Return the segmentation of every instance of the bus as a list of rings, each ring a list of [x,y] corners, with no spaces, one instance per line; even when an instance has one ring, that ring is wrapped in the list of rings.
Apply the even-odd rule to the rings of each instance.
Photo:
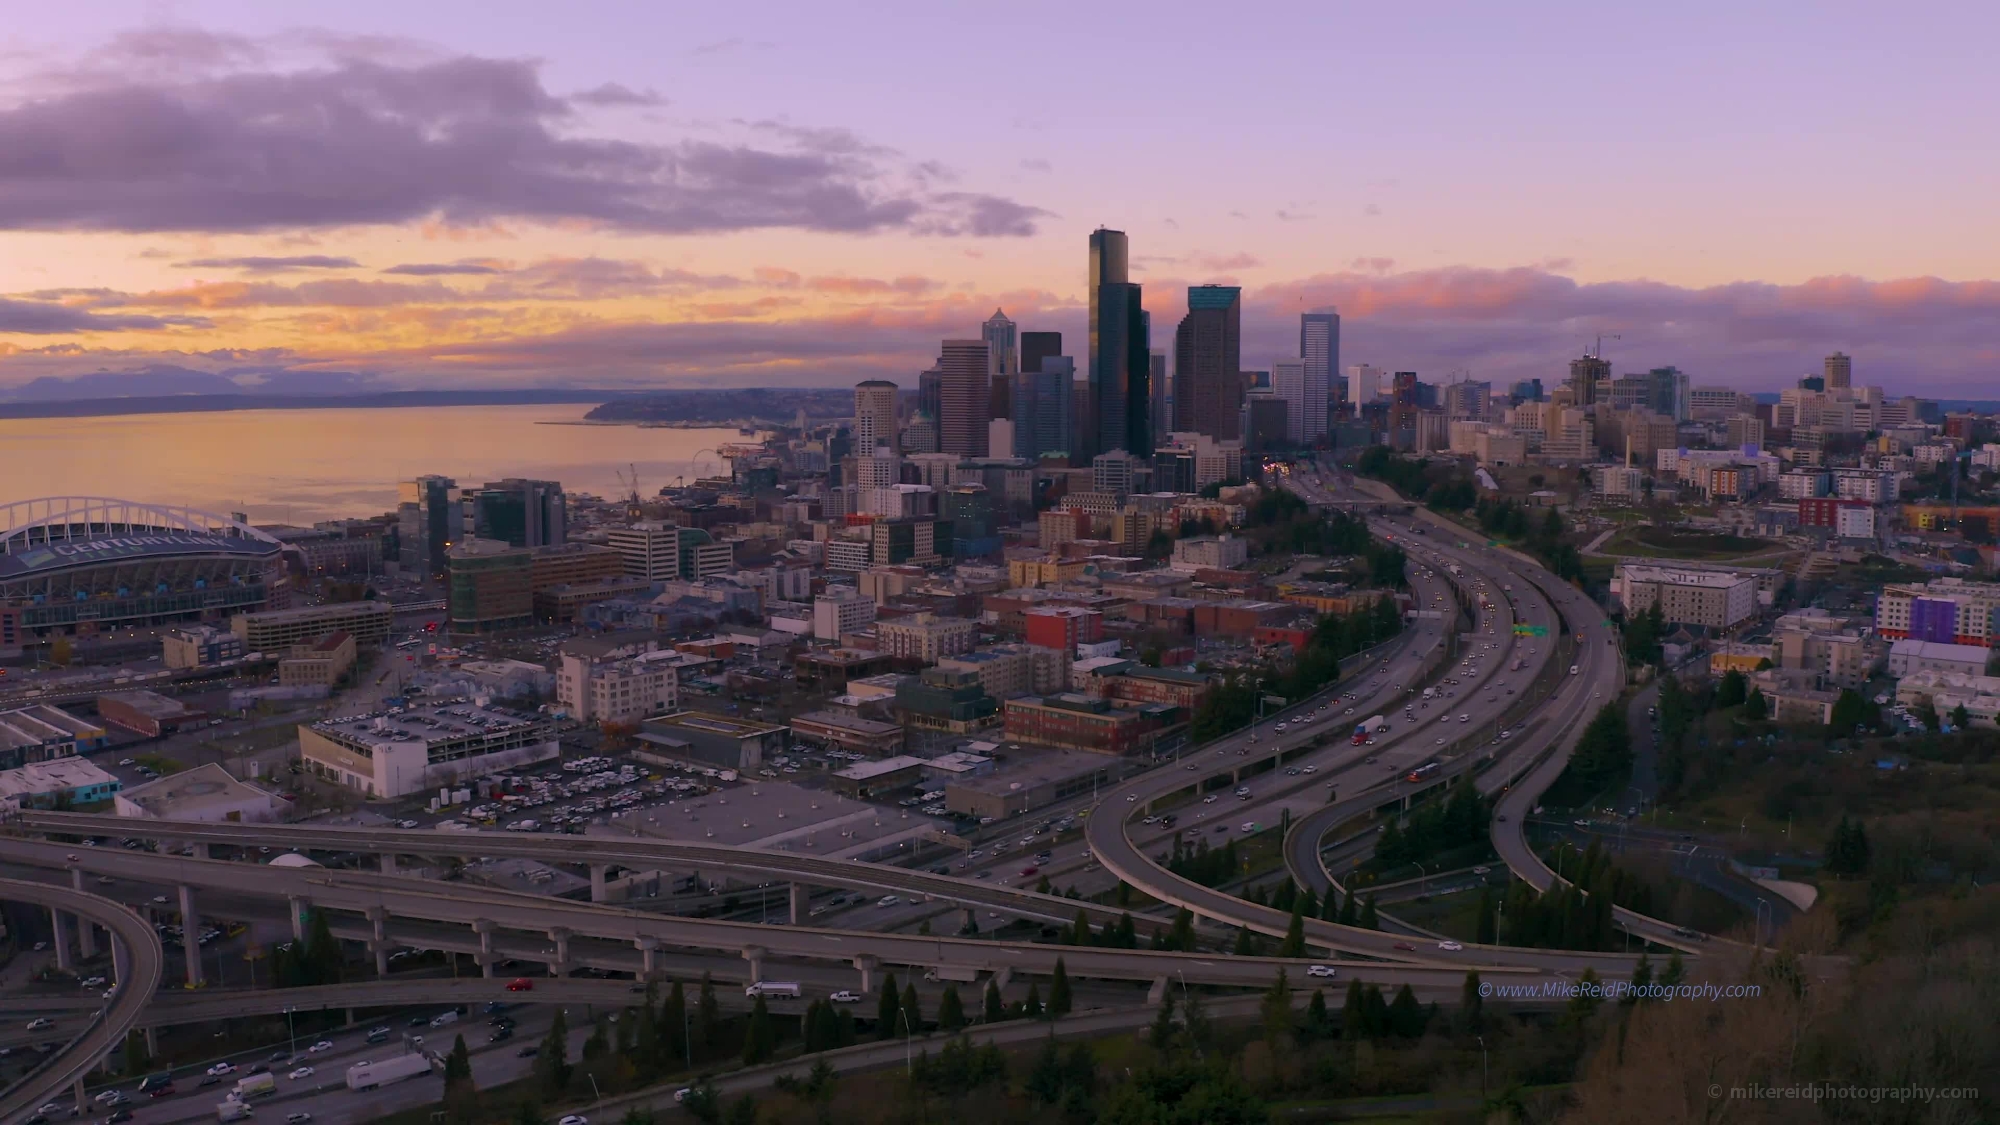
[[[1405,776],[1405,781],[1414,783],[1425,780],[1437,774],[1440,769],[1440,763],[1433,761],[1413,770]]]

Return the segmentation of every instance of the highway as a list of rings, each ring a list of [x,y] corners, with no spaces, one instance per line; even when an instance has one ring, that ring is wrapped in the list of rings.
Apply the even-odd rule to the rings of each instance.
[[[78,1113],[86,1108],[81,1096],[81,1080],[106,1054],[120,1046],[147,1007],[160,983],[164,965],[164,953],[150,925],[130,909],[96,896],[58,886],[0,878],[0,898],[50,907],[102,925],[112,936],[116,991],[109,1004],[99,1008],[84,1028],[63,1049],[48,1057],[28,1076],[0,1095],[0,1120],[15,1120],[47,1097],[72,1086],[78,1086]]]

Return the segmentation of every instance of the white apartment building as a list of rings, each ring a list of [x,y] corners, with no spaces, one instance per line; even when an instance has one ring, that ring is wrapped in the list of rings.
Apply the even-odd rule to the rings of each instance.
[[[1232,569],[1247,561],[1247,541],[1235,536],[1224,535],[1215,537],[1196,537],[1176,540],[1170,569],[1189,574],[1202,569]]]
[[[1629,615],[1645,612],[1658,603],[1667,622],[1699,625],[1718,630],[1729,630],[1754,616],[1758,605],[1757,578],[1748,574],[1630,563],[1619,565],[1611,587]]]
[[[969,652],[976,646],[977,626],[973,620],[922,613],[903,617],[879,620],[876,624],[879,651],[899,658],[914,659],[926,664],[935,664],[947,657]]]
[[[862,513],[892,518],[901,518],[936,514],[936,493],[930,486],[915,484],[892,484],[883,486],[861,488]]]
[[[1873,504],[1893,503],[1898,497],[1897,479],[1894,474],[1877,470],[1863,469],[1835,469],[1834,474],[1835,495],[1844,499],[1857,499]]]
[[[1970,677],[1984,677],[1991,651],[1983,645],[1964,645],[1903,639],[1895,641],[1891,647],[1888,662],[1889,675],[1900,678],[1918,672],[1938,672]]]
[[[859,573],[868,569],[871,565],[872,541],[868,539],[855,539],[841,538],[827,540],[824,545],[825,553],[824,567],[830,571]]]
[[[1605,466],[1593,470],[1593,488],[1598,495],[1630,501],[1638,498],[1642,495],[1643,473],[1637,467],[1615,466]]]
[[[657,522],[643,522],[626,527],[612,527],[607,534],[607,544],[618,552],[623,560],[626,573],[654,581],[665,581],[679,577],[679,526]]]
[[[560,757],[557,720],[551,715],[457,702],[321,720],[298,728],[302,763],[315,776],[373,798],[400,797],[467,783],[486,774],[509,771]]]
[[[837,642],[843,634],[861,629],[875,620],[876,605],[873,599],[855,589],[830,589],[814,599],[814,635],[817,639]]]
[[[1877,509],[1873,507],[1851,507],[1843,506],[1836,510],[1836,534],[1842,538],[1873,539],[1877,537]]]
[[[1791,470],[1781,474],[1778,483],[1781,498],[1790,500],[1825,497],[1830,494],[1833,480],[1827,472],[1816,470]]]
[[[1946,643],[1991,647],[1994,634],[1993,622],[1996,609],[2000,609],[2000,584],[1967,582],[1957,578],[1943,578],[1921,585],[1892,584],[1881,589],[1876,602],[1876,632],[1893,640],[1911,638]]]
[[[678,709],[678,654],[668,649],[605,661],[564,654],[558,677],[558,701],[573,718],[584,723],[624,723]]]

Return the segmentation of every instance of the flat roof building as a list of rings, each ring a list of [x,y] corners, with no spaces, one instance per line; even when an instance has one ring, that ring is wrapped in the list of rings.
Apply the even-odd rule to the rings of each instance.
[[[1961,645],[1909,639],[1902,639],[1892,643],[1888,659],[1888,673],[1898,678],[1920,671],[1952,673],[1972,677],[1985,676],[1991,650],[1982,645]]]
[[[334,631],[310,643],[295,646],[278,664],[280,686],[301,686],[314,685],[330,687],[337,683],[356,662],[356,647],[353,637],[344,631]]]
[[[243,640],[247,651],[274,655],[335,630],[348,631],[362,648],[378,645],[385,641],[393,625],[394,610],[390,603],[381,599],[241,614],[231,619],[230,629]]]
[[[794,736],[809,743],[846,751],[863,753],[878,758],[897,754],[904,748],[903,728],[897,724],[867,720],[856,715],[835,711],[817,710],[794,717],[790,725]]]
[[[122,788],[119,779],[82,758],[73,756],[26,764],[13,769],[0,770],[0,805],[12,805],[18,808],[51,808],[59,804],[74,806],[88,805],[112,798]]]
[[[782,753],[789,747],[791,732],[786,726],[692,711],[683,711],[642,720],[637,738],[643,748],[657,754],[709,766],[745,771],[761,768],[767,758]]]
[[[118,816],[212,823],[276,823],[288,819],[292,804],[263,789],[234,778],[218,763],[207,763],[182,772],[163,777],[115,795],[115,811]]]
[[[1001,820],[1045,807],[1109,786],[1113,779],[1112,762],[1101,755],[1072,751],[1061,751],[1030,756],[1016,755],[1005,770],[946,784],[946,809],[965,816]]]
[[[107,723],[149,738],[155,738],[207,717],[206,712],[186,705],[180,701],[154,692],[141,690],[112,693],[99,696],[96,702],[100,717]]]
[[[465,702],[395,709],[356,716],[326,719],[298,727],[303,766],[319,778],[346,786],[370,798],[398,798],[434,788],[462,785],[485,774],[508,771],[560,756],[556,722],[551,716]]]
[[[174,630],[162,638],[162,662],[168,669],[183,670],[215,665],[245,655],[247,649],[242,639],[229,630],[205,624],[197,624]]]
[[[0,769],[10,769],[34,762],[48,761],[99,748],[107,742],[107,732],[102,725],[82,719],[50,705],[38,704],[0,713]]]
[[[859,798],[889,793],[912,786],[922,779],[925,759],[907,756],[895,756],[877,760],[859,762],[835,772],[832,777],[832,787],[842,795]]]
[[[1624,564],[1619,567],[1612,586],[1629,616],[1647,611],[1658,604],[1667,623],[1701,625],[1717,631],[1728,631],[1756,615],[1758,603],[1757,580],[1751,575],[1665,566]]]
[[[1030,697],[1007,700],[1003,708],[1006,738],[1035,745],[1052,746],[1124,756],[1155,753],[1164,740],[1184,736],[1187,723],[1186,711],[1153,702],[1117,707],[1110,700],[1081,694],[1067,693],[1039,698]]]

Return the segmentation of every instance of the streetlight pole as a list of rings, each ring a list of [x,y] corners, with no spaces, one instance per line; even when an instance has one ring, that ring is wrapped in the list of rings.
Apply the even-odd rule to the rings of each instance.
[[[899,1008],[898,1015],[902,1022],[906,1038],[906,1077],[913,1077],[912,1038],[912,1032],[907,1011]]]

